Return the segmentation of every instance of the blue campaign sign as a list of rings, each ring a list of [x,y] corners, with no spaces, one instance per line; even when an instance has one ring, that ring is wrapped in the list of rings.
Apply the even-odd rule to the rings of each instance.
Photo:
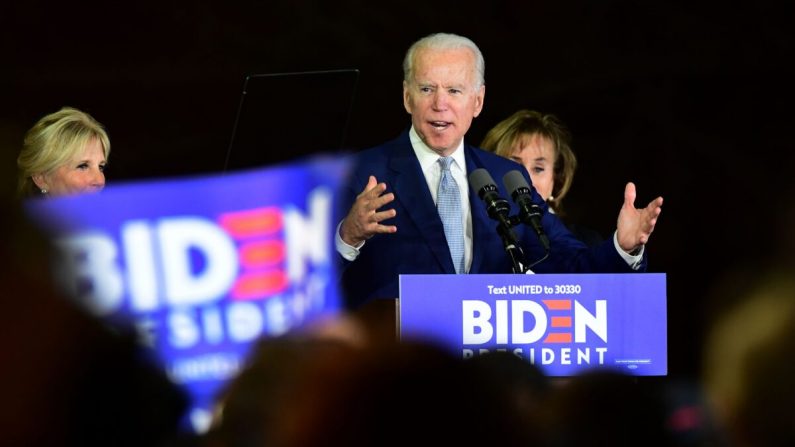
[[[636,375],[658,376],[667,374],[666,274],[636,274],[438,275],[400,275],[400,333],[402,339],[417,338],[439,344],[466,358],[498,350],[510,351],[536,365],[546,374],[552,376],[569,376],[593,368],[612,368]]]
[[[193,400],[189,423],[198,431],[206,429],[217,392],[240,369],[251,344],[261,336],[278,335],[318,317],[338,311],[342,304],[335,285],[333,266],[334,198],[348,167],[344,160],[318,158],[299,163],[232,174],[109,186],[100,194],[31,201],[26,204],[31,218],[52,236],[61,258],[55,265],[59,284],[82,305],[107,322],[135,329],[144,343],[154,348],[171,379],[187,388]]]

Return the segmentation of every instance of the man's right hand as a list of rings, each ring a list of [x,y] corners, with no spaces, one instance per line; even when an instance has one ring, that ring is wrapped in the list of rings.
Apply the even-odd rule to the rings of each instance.
[[[375,177],[371,175],[365,188],[357,197],[348,214],[343,221],[340,230],[340,237],[346,244],[356,247],[366,240],[379,233],[395,233],[398,229],[393,225],[381,225],[381,221],[394,217],[397,213],[393,208],[378,212],[378,209],[394,200],[394,193],[384,194],[386,187],[386,183],[378,183]]]

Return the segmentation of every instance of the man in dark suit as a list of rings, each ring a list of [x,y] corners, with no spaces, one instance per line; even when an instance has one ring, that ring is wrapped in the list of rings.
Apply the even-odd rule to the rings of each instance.
[[[483,167],[496,179],[510,171],[519,170],[530,185],[529,175],[521,165],[464,143],[464,135],[482,110],[485,94],[483,57],[476,45],[467,38],[451,34],[434,34],[415,42],[404,58],[404,106],[412,118],[412,127],[395,140],[357,154],[349,183],[341,202],[347,214],[338,227],[335,245],[342,258],[342,288],[349,307],[356,308],[373,299],[398,297],[399,274],[475,273],[511,273],[513,265],[496,230],[497,222],[489,218],[483,203],[468,184],[467,173]],[[544,210],[541,223],[550,241],[550,255],[532,268],[537,273],[558,273],[631,272],[645,269],[644,246],[653,230],[661,210],[662,198],[655,199],[644,209],[634,208],[635,186],[628,183],[614,238],[590,250],[576,239],[552,213],[546,213],[547,206],[534,190],[532,200]],[[533,230],[522,225],[514,229],[528,262],[541,259],[545,252]],[[446,218],[451,206],[458,218]],[[500,196],[507,197],[506,191],[499,189]],[[514,205],[510,215],[519,213]]]

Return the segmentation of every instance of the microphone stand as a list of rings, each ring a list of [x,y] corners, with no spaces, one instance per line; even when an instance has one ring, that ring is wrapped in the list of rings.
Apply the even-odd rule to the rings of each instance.
[[[514,273],[526,273],[528,269],[526,259],[513,231],[512,227],[520,223],[518,216],[507,217],[500,213],[497,227],[497,231],[501,238],[505,250],[512,262],[512,269]]]
[[[526,267],[526,271],[548,258],[550,253],[550,244],[548,239],[546,235],[542,233],[538,232],[539,241],[541,245],[544,250],[544,254],[542,257]],[[512,216],[511,218],[515,226],[519,223],[524,223],[531,227],[535,227],[539,222],[534,222],[525,216]]]
[[[520,246],[512,228],[522,222],[519,216],[509,216],[510,208],[506,200],[498,197],[492,197],[487,203],[487,213],[490,218],[498,222],[497,227],[497,232],[501,238],[505,251],[511,260],[513,273],[527,273],[531,266],[528,266],[524,253]],[[533,264],[537,264],[540,260]]]
[[[523,223],[531,227],[536,234],[541,245],[544,251],[544,255],[532,264],[526,267],[526,271],[549,257],[550,251],[550,242],[548,238],[544,233],[540,221],[542,213],[542,208],[532,202],[532,188],[527,182],[523,175],[517,169],[509,172],[503,177],[503,181],[506,187],[511,193],[511,197],[520,209],[519,216],[511,216],[511,221],[514,226]]]
[[[529,265],[514,233],[511,228],[524,222],[518,215],[508,217],[502,214],[497,214],[498,219],[497,231],[501,238],[506,252],[511,260],[513,273],[527,273],[534,266],[546,259],[549,255],[549,251],[548,244],[544,245],[545,251],[544,256]]]

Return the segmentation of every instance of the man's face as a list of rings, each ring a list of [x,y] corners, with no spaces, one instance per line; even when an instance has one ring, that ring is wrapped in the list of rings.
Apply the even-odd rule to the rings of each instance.
[[[462,48],[453,50],[438,50],[420,49],[414,56],[413,78],[404,83],[404,105],[408,113],[412,114],[412,124],[425,144],[441,155],[447,156],[459,145],[469,128],[474,117],[478,116],[482,109],[485,92],[485,86],[476,87],[475,57],[469,49]]]

